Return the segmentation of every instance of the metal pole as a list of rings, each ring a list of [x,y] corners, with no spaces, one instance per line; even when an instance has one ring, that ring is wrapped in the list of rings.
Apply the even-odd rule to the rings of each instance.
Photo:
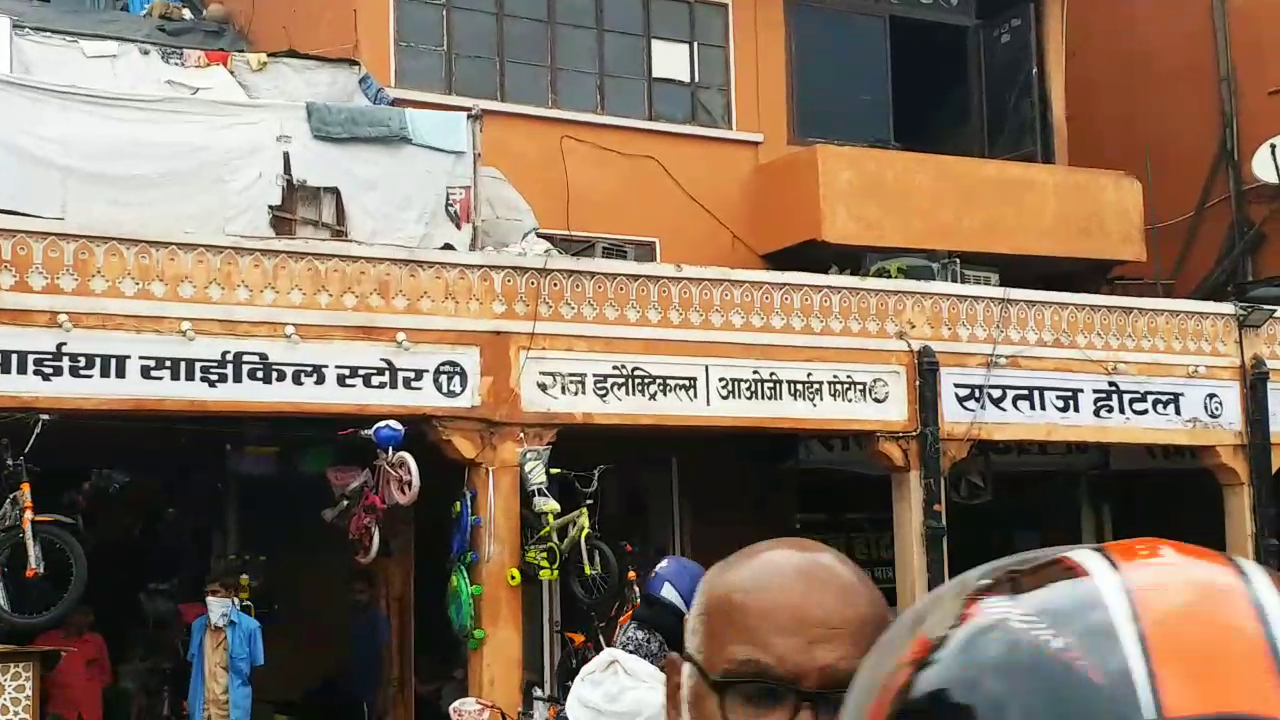
[[[473,106],[469,114],[469,124],[471,132],[472,158],[471,211],[472,232],[470,246],[470,251],[477,251],[481,249],[481,231],[482,199],[480,189],[481,181],[483,114],[478,105]]]
[[[1271,432],[1269,416],[1269,385],[1270,371],[1264,358],[1256,354],[1250,363],[1246,397],[1247,425],[1247,444],[1253,505],[1255,540],[1255,556],[1259,562],[1273,569],[1280,569],[1280,541],[1276,536],[1276,509],[1272,469]]]
[[[920,478],[923,488],[923,524],[928,590],[934,589],[946,581],[946,557],[945,480],[942,470],[939,398],[940,365],[934,349],[927,345],[921,347],[917,354],[918,409],[920,426]]]

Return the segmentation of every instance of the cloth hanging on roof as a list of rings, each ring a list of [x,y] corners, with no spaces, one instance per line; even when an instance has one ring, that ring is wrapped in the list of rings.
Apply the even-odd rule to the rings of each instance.
[[[458,112],[410,109],[405,111],[408,125],[409,139],[414,145],[454,153],[463,153],[468,152],[470,144],[468,118],[468,113]]]
[[[368,106],[350,104],[306,102],[306,111],[309,127],[314,137],[331,140],[410,140],[410,133],[404,109],[372,105]]]
[[[394,104],[394,99],[367,71],[359,78],[359,85],[362,92],[365,96],[372,104],[377,105],[390,106]]]

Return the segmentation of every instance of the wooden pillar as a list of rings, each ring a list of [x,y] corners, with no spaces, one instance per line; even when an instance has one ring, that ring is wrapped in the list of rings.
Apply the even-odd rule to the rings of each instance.
[[[524,447],[550,444],[557,429],[513,426],[466,420],[448,420],[434,422],[434,435],[447,453],[468,466],[468,485],[477,492],[475,511],[482,520],[471,541],[478,558],[471,567],[471,582],[484,588],[476,603],[477,623],[487,635],[478,649],[471,652],[468,665],[468,686],[470,695],[493,702],[514,717],[521,709],[524,683],[523,605],[521,588],[512,586],[507,582],[508,569],[519,566],[522,552],[520,510],[523,494],[518,463],[520,450]]]
[[[897,603],[900,610],[909,607],[929,593],[928,566],[925,545],[926,522],[924,501],[925,495],[919,464],[918,438],[877,436],[874,451],[877,461],[889,471],[892,485],[894,551]],[[942,470],[945,475],[956,462],[967,457],[973,443],[969,441],[944,441],[941,448]],[[941,506],[935,509],[941,514],[945,530],[945,493],[943,493]],[[944,568],[946,562],[944,549]]]
[[[379,559],[373,567],[379,584],[379,600],[391,624],[391,641],[384,658],[387,675],[387,709],[391,720],[412,720],[415,712],[414,673],[415,647],[414,612],[414,528],[412,512],[390,514],[382,536],[384,543],[390,543],[390,555]]]
[[[1199,449],[1201,461],[1207,469],[1211,471],[1222,487],[1224,515],[1226,534],[1226,550],[1230,554],[1251,559],[1255,557],[1254,512],[1247,451],[1243,446],[1214,446]]]

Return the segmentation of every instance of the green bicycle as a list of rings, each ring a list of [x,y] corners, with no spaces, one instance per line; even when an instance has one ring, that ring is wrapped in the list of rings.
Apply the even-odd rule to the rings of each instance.
[[[608,466],[601,466],[587,474],[549,468],[548,474],[569,476],[575,479],[588,478],[592,481],[588,487],[578,486],[586,498],[578,509],[559,517],[560,507],[554,501],[544,506],[541,516],[526,508],[521,511],[525,539],[521,564],[526,571],[543,581],[558,581],[565,559],[569,571],[568,588],[578,602],[587,607],[607,604],[620,586],[619,566],[613,551],[593,533],[589,511],[600,473]],[[513,568],[508,571],[512,585],[518,584],[523,574],[520,569]]]

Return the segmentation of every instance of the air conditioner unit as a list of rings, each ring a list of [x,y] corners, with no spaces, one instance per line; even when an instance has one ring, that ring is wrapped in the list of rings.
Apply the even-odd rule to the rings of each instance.
[[[939,279],[960,284],[980,285],[993,287],[1000,286],[1000,272],[993,268],[962,264],[959,260],[954,259],[941,263]]]
[[[596,258],[635,261],[635,250],[631,246],[621,243],[605,241],[591,241],[569,254],[578,257],[591,257]]]
[[[992,268],[962,265],[959,259],[953,258],[934,261],[921,255],[903,255],[890,257],[877,256],[869,266],[865,274],[871,277],[942,281],[963,284],[994,286],[1000,286],[1000,276],[998,271]]]

